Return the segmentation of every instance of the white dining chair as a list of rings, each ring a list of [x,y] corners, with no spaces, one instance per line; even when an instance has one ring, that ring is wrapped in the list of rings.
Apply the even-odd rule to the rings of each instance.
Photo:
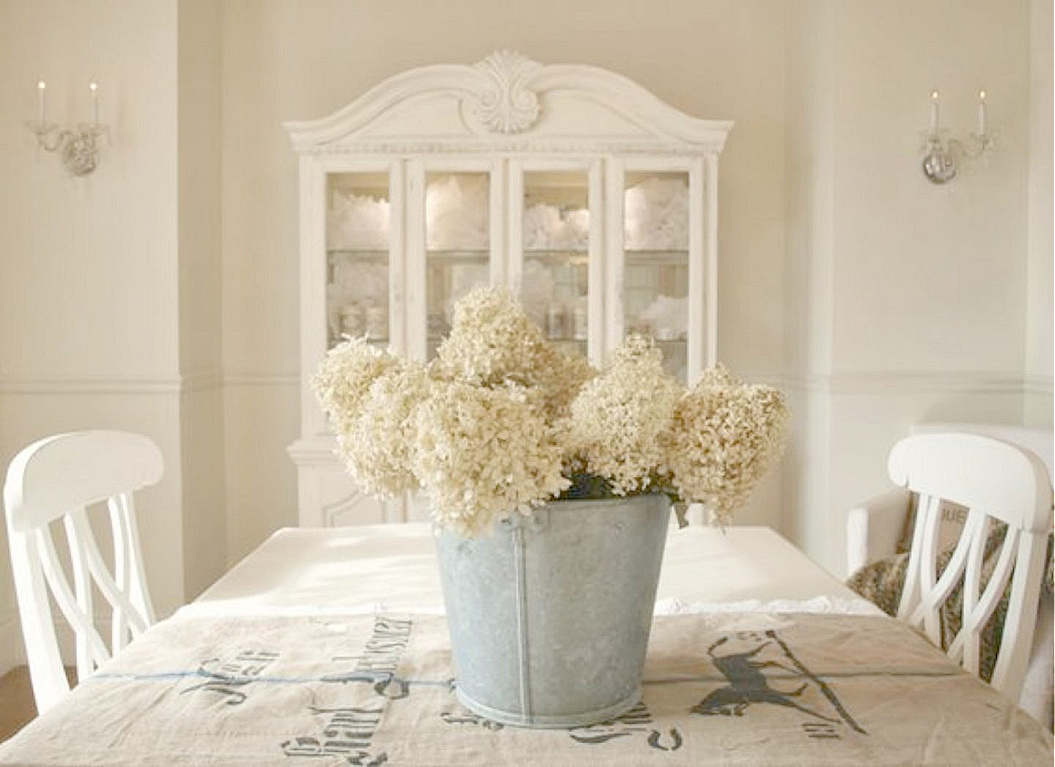
[[[156,620],[146,585],[132,496],[135,491],[157,483],[163,474],[163,461],[158,447],[146,436],[118,431],[86,431],[51,436],[31,444],[16,455],[8,469],[4,490],[7,528],[17,599],[32,686],[39,714],[45,711],[69,691],[53,620],[48,590],[75,634],[77,680],[81,681]],[[113,543],[113,571],[108,566],[99,549],[89,523],[87,507],[103,501],[107,504]],[[74,585],[72,590],[52,537],[52,523],[61,519],[65,530]],[[109,646],[97,629],[92,583],[110,608],[110,639]]]
[[[945,650],[949,657],[977,676],[979,672],[981,634],[1011,581],[1010,599],[991,684],[1010,699],[1018,701],[1033,641],[1049,531],[1052,523],[1052,488],[1045,465],[1037,456],[1005,442],[985,436],[959,433],[914,435],[896,442],[888,458],[888,471],[892,482],[918,495],[918,507],[905,580],[897,617],[920,629],[937,645],[941,645],[941,609],[958,583],[963,582],[962,627]],[[969,508],[967,520],[943,573],[937,572],[942,499]],[[1007,531],[988,582],[982,589],[983,558],[993,518],[1007,524]]]

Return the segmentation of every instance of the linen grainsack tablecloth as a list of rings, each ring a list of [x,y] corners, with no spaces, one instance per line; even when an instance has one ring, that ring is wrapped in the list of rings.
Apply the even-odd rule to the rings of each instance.
[[[541,731],[502,726],[479,718],[456,703],[446,627],[441,616],[383,615],[231,618],[179,616],[159,624],[75,690],[64,701],[0,747],[0,765],[284,765],[292,767],[407,765],[430,767],[477,765],[895,765],[1051,765],[1052,735],[992,689],[959,669],[912,630],[886,616],[717,614],[657,616],[650,643],[641,704],[613,721],[588,727]]]

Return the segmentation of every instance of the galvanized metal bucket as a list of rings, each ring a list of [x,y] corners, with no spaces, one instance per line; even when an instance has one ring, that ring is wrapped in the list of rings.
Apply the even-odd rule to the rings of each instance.
[[[546,728],[582,726],[611,719],[630,709],[639,700],[641,674],[646,652],[671,505],[665,494],[614,499],[555,501],[539,508],[531,518],[519,517],[497,525],[491,537],[470,540],[445,531],[437,539],[441,578],[455,664],[457,698],[469,709],[490,720],[520,726]]]

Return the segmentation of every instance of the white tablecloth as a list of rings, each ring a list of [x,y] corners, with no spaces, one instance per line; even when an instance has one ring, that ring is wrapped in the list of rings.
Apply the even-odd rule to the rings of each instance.
[[[413,523],[324,529],[290,528],[279,530],[180,613],[190,615],[292,615],[388,611],[441,614],[443,607],[431,526]],[[657,595],[657,614],[712,611],[830,612],[874,615],[881,614],[871,603],[861,599],[773,530],[765,527],[731,527],[723,531],[712,527],[693,526],[670,530]]]

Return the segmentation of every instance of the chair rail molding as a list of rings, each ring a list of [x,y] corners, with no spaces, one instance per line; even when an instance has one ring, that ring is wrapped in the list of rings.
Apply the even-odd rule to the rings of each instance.
[[[1034,394],[1048,396],[1052,396],[1055,391],[1055,379],[1052,375],[1034,374],[1027,374],[1024,378],[1023,385],[1024,391],[1029,394]]]
[[[223,375],[223,385],[234,387],[253,387],[296,386],[300,383],[299,373],[295,372],[285,373],[257,372],[242,371],[244,372],[228,372]]]
[[[0,394],[15,395],[118,395],[127,394],[160,395],[179,394],[183,389],[185,380],[182,376],[160,377],[114,377],[71,375],[49,376],[16,375],[0,378]]]
[[[164,395],[190,393],[226,387],[295,386],[299,383],[299,375],[294,373],[248,372],[222,372],[215,369],[166,377],[130,377],[75,375],[50,376],[18,375],[0,377],[0,395]]]
[[[865,370],[828,373],[760,373],[753,375],[745,370],[746,377],[801,391],[842,396],[886,394],[920,394],[950,392],[968,392],[984,394],[1021,394],[1033,392],[1052,394],[1052,381],[1050,377],[1026,376],[1019,372],[888,370]]]

